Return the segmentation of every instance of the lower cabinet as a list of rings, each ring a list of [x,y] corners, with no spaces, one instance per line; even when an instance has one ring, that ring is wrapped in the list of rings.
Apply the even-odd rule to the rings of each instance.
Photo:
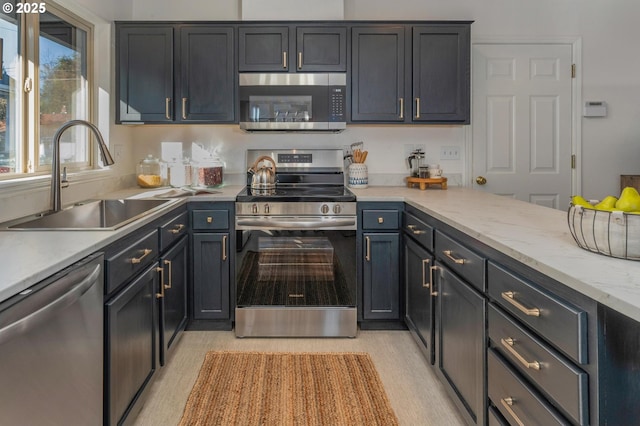
[[[193,233],[193,319],[198,320],[225,320],[230,318],[230,273],[229,250],[229,233]]]
[[[485,380],[485,362],[486,340],[485,336],[486,318],[486,304],[484,296],[457,276],[441,263],[436,262],[437,272],[432,283],[437,300],[436,317],[436,371],[454,397],[454,399],[469,424],[485,425],[485,403],[486,399]]]
[[[147,384],[158,367],[157,323],[156,294],[159,287],[159,276],[157,270],[157,263],[154,263],[122,290],[106,304],[106,359],[107,373],[105,377],[106,400],[105,425],[117,425],[129,414]]]
[[[363,319],[367,320],[376,319],[385,319],[396,320],[400,318],[399,288],[399,262],[400,240],[399,233],[364,233],[364,243],[365,249],[363,275]]]

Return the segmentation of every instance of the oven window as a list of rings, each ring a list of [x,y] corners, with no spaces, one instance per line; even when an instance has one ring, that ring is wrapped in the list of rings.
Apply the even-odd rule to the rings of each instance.
[[[238,307],[261,306],[355,306],[356,281],[355,276],[355,231],[244,231],[242,238],[243,244],[237,260],[237,286],[236,291]]]

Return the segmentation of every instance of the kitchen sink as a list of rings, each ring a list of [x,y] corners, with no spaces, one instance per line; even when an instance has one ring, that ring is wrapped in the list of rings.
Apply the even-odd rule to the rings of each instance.
[[[27,231],[62,230],[114,230],[154,212],[177,200],[167,199],[161,200],[153,199],[103,199],[99,200],[91,200],[78,203],[58,212],[32,216],[13,221],[0,228],[0,230],[16,231],[21,230]]]

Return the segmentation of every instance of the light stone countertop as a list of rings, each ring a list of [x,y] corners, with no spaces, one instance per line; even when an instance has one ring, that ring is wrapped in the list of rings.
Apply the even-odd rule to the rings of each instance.
[[[479,241],[501,252],[589,297],[640,322],[640,262],[614,258],[590,252],[579,247],[571,235],[567,222],[567,212],[544,207],[471,189],[450,187],[446,190],[434,189],[423,190],[401,187],[371,187],[364,189],[352,189],[359,201],[403,201],[445,223],[458,229]]]
[[[447,190],[433,189],[422,190],[403,187],[380,186],[363,189],[352,189],[359,201],[394,201],[405,202],[493,248],[554,279],[640,322],[640,262],[613,258],[589,252],[578,247],[568,229],[566,212],[538,206],[470,189],[451,187]],[[155,219],[165,212],[159,212],[114,231],[0,231],[0,302],[111,243],[131,231]],[[236,185],[220,188],[220,194],[181,197],[177,203],[194,200],[203,201],[233,201],[243,186]],[[143,191],[137,188],[108,194],[107,198],[121,198],[149,196],[165,192],[170,188],[149,191]]]

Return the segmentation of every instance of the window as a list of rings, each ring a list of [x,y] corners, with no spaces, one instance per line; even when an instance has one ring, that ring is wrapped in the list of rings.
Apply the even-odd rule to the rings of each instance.
[[[72,119],[90,120],[92,99],[91,68],[88,61],[91,56],[92,26],[52,3],[46,1],[45,8],[37,13],[17,13],[15,0],[5,1],[0,19],[0,56],[2,60],[2,78],[0,82],[0,179],[50,172],[51,166],[53,136],[58,128],[65,122]],[[74,127],[64,133],[60,144],[61,162],[70,171],[92,168],[94,158],[89,144],[90,136],[85,127]],[[13,5],[12,11],[7,14],[7,4]]]

